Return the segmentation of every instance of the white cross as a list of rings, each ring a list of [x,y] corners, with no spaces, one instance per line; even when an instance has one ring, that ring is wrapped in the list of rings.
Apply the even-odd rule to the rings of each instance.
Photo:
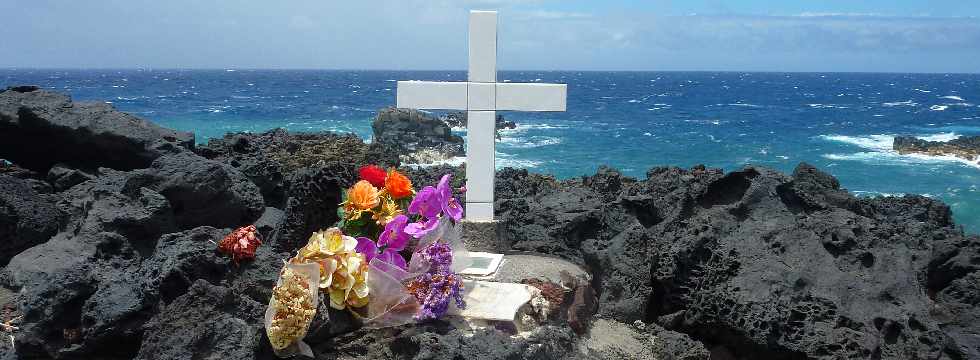
[[[397,82],[397,108],[467,110],[468,121],[467,130],[468,138],[466,168],[466,220],[471,221],[493,221],[493,213],[495,165],[495,110],[535,111],[566,111],[566,84],[520,83],[497,83],[496,78],[496,62],[497,38],[496,25],[497,11],[471,11],[469,27],[469,61],[468,82],[401,81]]]

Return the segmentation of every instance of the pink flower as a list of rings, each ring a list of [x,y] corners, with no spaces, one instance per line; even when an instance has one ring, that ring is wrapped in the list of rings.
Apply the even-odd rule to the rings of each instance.
[[[421,238],[430,232],[436,229],[438,222],[438,217],[433,217],[424,222],[421,220],[417,222],[408,224],[405,228],[405,232],[410,235],[416,238]]]
[[[407,262],[399,252],[405,248],[408,242],[408,236],[406,232],[407,217],[403,215],[399,215],[394,218],[386,225],[384,230],[380,235],[377,243],[370,239],[365,237],[361,237],[357,239],[358,243],[355,249],[358,252],[364,254],[367,262],[369,262],[376,257],[381,261],[396,266],[403,269],[407,269]]]
[[[453,220],[458,222],[462,218],[463,210],[457,199],[453,197],[452,190],[450,184],[451,174],[446,174],[441,179],[437,187],[437,192],[439,193],[441,210],[445,215],[450,216]]]
[[[430,186],[426,186],[422,190],[418,192],[408,208],[409,214],[418,214],[430,219],[437,217],[441,209],[441,204],[442,200],[438,191],[434,188]]]

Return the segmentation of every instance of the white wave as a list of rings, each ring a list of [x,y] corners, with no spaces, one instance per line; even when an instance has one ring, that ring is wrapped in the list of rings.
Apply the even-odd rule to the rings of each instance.
[[[753,104],[745,103],[732,103],[726,105],[731,106],[746,107],[753,108],[760,108],[763,106]]]
[[[917,88],[912,90],[917,91],[923,93],[931,93],[932,91],[920,89]]]
[[[830,141],[851,144],[867,149],[882,151],[891,150],[893,144],[894,136],[888,135],[880,135],[858,136],[832,135],[821,135],[820,138]]]
[[[946,105],[932,105],[930,108],[931,111],[944,111],[948,109],[950,107]]]
[[[845,161],[858,161],[878,165],[904,165],[933,164],[960,163],[975,168],[980,169],[980,163],[978,159],[971,160],[965,159],[950,155],[938,156],[933,156],[921,154],[907,154],[903,155],[893,151],[885,151],[883,152],[862,152],[850,154],[825,154],[821,156],[830,160]]]
[[[517,137],[502,137],[498,143],[504,144],[512,148],[519,148],[523,149],[530,148],[534,148],[558,144],[562,143],[561,139],[555,137],[539,136],[533,136],[529,138]]]
[[[917,136],[917,138],[928,141],[939,142],[947,142],[956,139],[960,137],[958,134],[951,132],[947,133],[940,133],[931,135],[921,136]]]
[[[632,99],[626,102],[631,103],[636,103],[640,102],[640,101],[636,99]]]
[[[498,158],[500,157],[496,158],[495,167],[499,169],[507,167],[518,168],[535,168],[542,164],[542,162],[538,161],[522,159]]]
[[[919,105],[919,104],[911,100],[906,100],[908,101],[894,102],[887,102],[882,104],[883,106],[888,107],[905,106],[909,106],[914,107]]]
[[[649,132],[646,132],[642,135],[647,136],[651,136],[653,135]]]
[[[454,157],[452,158],[436,161],[430,163],[414,164],[402,164],[405,166],[415,169],[431,167],[443,165],[455,166],[459,166],[466,163],[466,157]]]
[[[522,124],[517,124],[515,128],[511,129],[500,129],[498,133],[505,134],[510,134],[521,133],[525,132],[529,130],[545,130],[562,129],[566,129],[570,127],[567,125],[539,124],[528,124],[520,123]]]
[[[886,197],[901,197],[907,195],[904,193],[891,193],[875,191],[865,191],[855,190],[851,192],[857,196],[862,197],[877,197],[881,196]]]
[[[939,98],[953,100],[962,102],[965,101],[962,97],[958,96],[948,95],[950,96],[942,96]]]
[[[847,109],[850,107],[833,104],[821,104],[818,103],[814,104],[807,104],[810,108],[819,109]]]
[[[848,154],[825,154],[821,156],[830,160],[853,161],[858,161],[875,164],[901,165],[914,164],[931,164],[955,162],[980,169],[980,157],[971,160],[961,158],[951,155],[945,155],[935,156],[923,154],[901,154],[893,150],[893,144],[894,136],[886,135],[852,136],[836,135],[820,135],[821,139],[855,145],[871,151]],[[959,137],[956,133],[940,133],[916,137],[924,140],[946,142]]]

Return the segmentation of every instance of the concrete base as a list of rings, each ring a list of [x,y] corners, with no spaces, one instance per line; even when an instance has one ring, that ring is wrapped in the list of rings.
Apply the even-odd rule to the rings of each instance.
[[[481,222],[473,222],[465,220],[461,222],[462,233],[461,236],[466,246],[467,250],[498,253],[509,250],[499,242],[499,221]]]
[[[490,281],[513,283],[518,283],[526,279],[538,279],[573,288],[578,285],[587,284],[591,281],[591,275],[584,269],[577,265],[560,258],[529,254],[509,254],[504,256],[502,263],[492,277]]]

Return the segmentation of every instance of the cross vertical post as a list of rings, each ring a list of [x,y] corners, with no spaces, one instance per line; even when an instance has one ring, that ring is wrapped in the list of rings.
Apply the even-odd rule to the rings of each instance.
[[[468,157],[466,162],[467,188],[465,211],[468,221],[493,221],[493,211],[495,172],[495,108],[496,58],[497,14],[493,11],[472,11],[470,17],[468,46],[469,50],[468,57],[469,64],[467,94],[467,131],[468,143],[466,151]]]

